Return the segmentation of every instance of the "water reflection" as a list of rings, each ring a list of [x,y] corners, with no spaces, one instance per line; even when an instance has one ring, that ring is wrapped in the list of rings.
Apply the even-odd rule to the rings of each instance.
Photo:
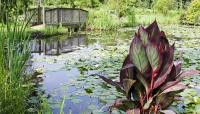
[[[78,35],[71,37],[63,36],[51,37],[47,39],[38,39],[32,40],[32,44],[31,47],[32,53],[40,53],[38,54],[44,53],[46,55],[59,55],[63,53],[66,53],[74,51],[78,49],[80,49],[80,47],[82,47],[87,46],[86,35],[84,34],[80,34],[82,35]]]

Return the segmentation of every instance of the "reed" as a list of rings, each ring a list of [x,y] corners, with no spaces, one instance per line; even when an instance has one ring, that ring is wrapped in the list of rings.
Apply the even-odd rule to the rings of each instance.
[[[29,35],[25,32],[26,26],[27,28],[27,23],[25,22],[20,23],[17,19],[13,22],[8,22],[5,24],[1,24],[0,29],[0,113],[4,114],[17,113],[25,113],[26,109],[27,106],[26,101],[29,95],[30,87],[31,89],[30,83],[26,82],[25,81],[25,73],[26,67],[25,67],[27,62],[30,57],[29,42]]]

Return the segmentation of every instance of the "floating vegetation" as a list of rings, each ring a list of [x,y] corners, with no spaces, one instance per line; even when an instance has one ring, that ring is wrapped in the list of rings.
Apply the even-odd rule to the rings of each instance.
[[[132,36],[128,32],[127,35],[122,36],[118,39],[116,38],[120,36],[114,35],[114,36],[103,34],[105,35],[88,35],[88,40],[95,39],[93,42],[90,42],[79,50],[65,54],[62,54],[58,56],[50,56],[33,54],[33,68],[43,69],[44,76],[43,79],[44,79],[42,89],[44,89],[47,96],[50,96],[48,100],[50,106],[53,111],[60,110],[59,108],[64,96],[66,97],[64,112],[81,113],[92,113],[104,114],[112,104],[117,98],[126,98],[113,87],[105,83],[101,80],[94,74],[98,73],[104,75],[113,80],[119,80],[118,76],[122,63],[128,52],[129,46]],[[179,58],[181,54],[184,60],[183,69],[191,68],[196,69],[200,68],[199,61],[200,63],[199,56],[200,50],[197,42],[193,45],[184,45],[194,41],[192,37],[190,40],[184,38],[180,40],[173,37],[169,39],[171,43],[175,41],[177,47],[175,51],[175,58]],[[194,76],[183,80],[184,84],[189,84],[190,88],[194,91],[199,91],[195,88],[199,86],[199,80],[198,76]],[[182,105],[175,105],[174,109],[180,110],[176,112],[184,112],[187,110],[195,110],[196,108],[190,106],[190,104],[183,105],[183,102],[176,102]],[[91,105],[95,105],[96,107],[91,106],[90,108],[87,108]],[[115,110],[116,113],[121,111]],[[185,97],[181,100],[184,101]]]

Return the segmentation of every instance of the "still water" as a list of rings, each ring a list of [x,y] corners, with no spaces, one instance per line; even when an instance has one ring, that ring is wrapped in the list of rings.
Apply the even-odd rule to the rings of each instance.
[[[117,98],[123,97],[120,93],[116,92],[115,88],[108,86],[96,76],[91,75],[98,72],[98,70],[90,68],[91,70],[84,71],[84,65],[81,66],[75,62],[70,61],[83,61],[82,58],[86,58],[86,60],[90,60],[96,58],[104,57],[104,50],[107,50],[109,55],[110,50],[124,49],[126,51],[123,53],[127,53],[131,39],[134,33],[134,30],[127,30],[127,31],[111,33],[97,34],[93,35],[89,34],[83,34],[75,35],[70,37],[66,36],[58,36],[52,37],[45,39],[38,39],[32,41],[32,68],[43,73],[43,74],[38,76],[43,79],[40,82],[38,87],[40,91],[44,91],[44,95],[48,97],[48,101],[52,112],[56,114],[59,113],[60,109],[61,102],[65,101],[64,102],[64,114],[103,114],[107,113],[108,107]],[[188,38],[178,36],[172,33],[168,33],[170,43],[175,42],[176,44],[177,50],[183,51],[188,50],[196,50],[195,54],[199,51],[200,43],[198,38],[193,38],[188,40]],[[117,70],[113,70],[114,80],[118,76],[118,72],[114,72]],[[111,52],[115,55],[110,54],[110,56],[117,56],[120,54],[117,52]],[[185,54],[186,58],[190,55],[189,52]],[[199,68],[199,65],[192,65],[196,67],[194,68]],[[198,55],[194,60],[198,60],[199,56]],[[119,68],[121,64],[115,66]],[[191,42],[192,46],[187,42]],[[77,64],[77,66],[72,64],[69,63]],[[71,65],[69,70],[68,67],[69,65]],[[92,62],[87,64],[93,64]],[[99,57],[98,54],[102,55]],[[190,56],[189,64],[190,64]],[[187,65],[184,66],[187,67]]]

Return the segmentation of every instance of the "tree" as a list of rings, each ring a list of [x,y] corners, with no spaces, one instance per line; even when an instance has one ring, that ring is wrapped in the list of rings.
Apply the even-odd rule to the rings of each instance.
[[[187,12],[186,13],[186,18],[187,22],[191,24],[195,24],[199,23],[200,25],[200,0],[196,0],[192,1],[188,8]]]
[[[11,18],[13,14],[21,14],[24,10],[28,8],[28,7],[31,2],[31,0],[0,0],[0,18],[3,23],[6,23],[7,22],[9,18]]]

